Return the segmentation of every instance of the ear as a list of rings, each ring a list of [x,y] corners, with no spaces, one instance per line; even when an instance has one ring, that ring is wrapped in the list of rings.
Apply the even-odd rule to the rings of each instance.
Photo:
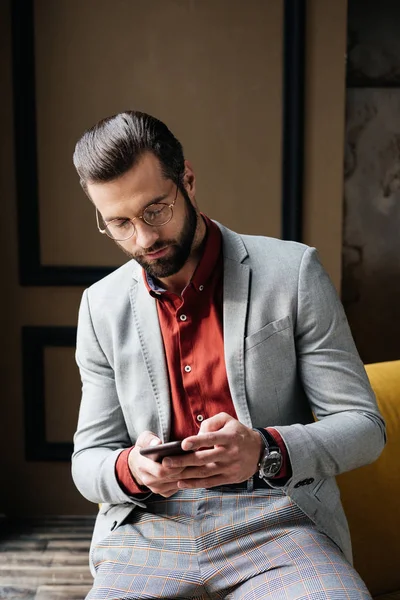
[[[189,161],[185,160],[185,164],[184,183],[186,189],[192,200],[195,196],[196,188],[196,180],[192,165]]]

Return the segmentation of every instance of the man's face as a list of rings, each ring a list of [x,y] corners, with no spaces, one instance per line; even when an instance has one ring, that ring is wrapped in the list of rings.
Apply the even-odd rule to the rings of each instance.
[[[155,201],[171,204],[176,200],[173,209],[173,216],[170,222],[160,227],[152,227],[139,218],[134,221],[136,231],[132,237],[125,241],[116,242],[123,252],[135,260],[153,277],[162,279],[178,273],[183,267],[190,255],[198,222],[198,214],[193,204],[195,189],[190,166],[186,165],[185,190],[181,190],[170,180],[164,179],[158,159],[152,153],[146,153],[132,169],[113,182],[88,184],[88,193],[102,216],[105,224],[115,218],[132,218],[142,215],[144,209]]]

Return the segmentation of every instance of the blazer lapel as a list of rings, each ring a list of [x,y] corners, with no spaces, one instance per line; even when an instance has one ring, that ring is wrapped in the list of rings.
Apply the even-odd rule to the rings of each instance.
[[[225,360],[228,380],[232,398],[239,421],[251,428],[252,424],[246,397],[244,365],[244,353],[245,331],[248,307],[250,276],[250,267],[241,263],[247,256],[247,251],[240,236],[230,231],[219,224],[223,235],[224,267],[223,298],[223,323]]]
[[[168,440],[171,426],[171,414],[169,382],[165,358],[163,343],[159,323],[156,304],[156,300],[150,296],[140,276],[131,288],[131,304],[135,325],[137,329],[144,361],[152,387],[159,417],[160,429],[158,433],[163,442]]]

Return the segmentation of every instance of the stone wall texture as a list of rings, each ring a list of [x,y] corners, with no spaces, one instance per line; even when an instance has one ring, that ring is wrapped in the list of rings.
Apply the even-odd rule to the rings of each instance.
[[[400,19],[400,3],[386,1],[378,3],[364,0],[349,0],[348,86],[347,97],[344,200],[342,296],[346,311],[363,362],[376,362],[400,358],[400,38],[398,34]]]

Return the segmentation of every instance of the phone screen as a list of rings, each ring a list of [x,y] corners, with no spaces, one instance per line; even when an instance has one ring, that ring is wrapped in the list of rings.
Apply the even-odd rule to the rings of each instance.
[[[151,458],[157,462],[161,462],[164,457],[168,456],[172,456],[181,455],[187,453],[187,451],[183,450],[181,446],[181,441],[174,441],[158,445],[145,447],[140,449],[139,451],[141,455]]]

